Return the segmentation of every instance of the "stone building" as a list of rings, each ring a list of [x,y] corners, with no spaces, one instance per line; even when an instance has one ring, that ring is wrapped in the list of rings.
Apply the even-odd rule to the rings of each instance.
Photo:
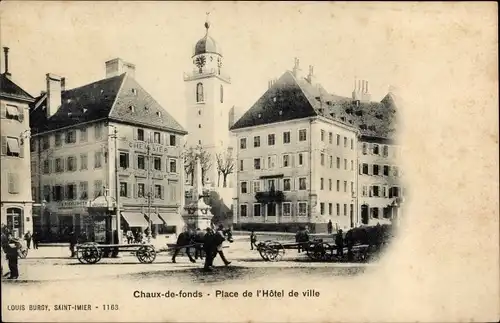
[[[21,237],[28,231],[33,232],[32,205],[33,201],[31,193],[30,180],[30,152],[28,147],[29,129],[29,105],[35,99],[12,80],[12,75],[9,70],[9,48],[4,47],[4,62],[5,72],[0,75],[0,115],[1,149],[0,161],[1,171],[1,194],[0,201],[1,223],[8,226],[16,237]]]
[[[31,146],[32,187],[35,198],[41,205],[35,225],[45,240],[51,241],[67,239],[67,234],[73,230],[78,234],[85,234],[90,239],[101,242],[107,239],[105,235],[116,230],[116,206],[121,212],[121,230],[143,231],[151,224],[152,233],[159,234],[178,232],[184,227],[180,214],[183,204],[183,177],[182,148],[186,132],[180,124],[142,88],[135,78],[135,66],[118,58],[106,62],[106,78],[89,84],[66,90],[65,79],[53,74],[47,74],[47,88],[35,101],[30,110],[32,135]],[[98,217],[90,213],[89,206],[105,201],[115,212]]]

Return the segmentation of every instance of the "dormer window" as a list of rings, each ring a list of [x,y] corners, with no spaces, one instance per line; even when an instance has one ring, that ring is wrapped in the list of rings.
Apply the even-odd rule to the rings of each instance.
[[[196,89],[196,97],[197,103],[204,102],[204,92],[203,85],[202,83],[198,83]]]
[[[157,113],[156,111],[156,115],[159,117],[161,117],[161,113],[159,110]]]
[[[132,95],[135,95],[133,96],[137,95],[137,89],[133,88],[131,90]]]
[[[136,111],[135,110],[134,106],[129,106],[129,110],[132,112]]]

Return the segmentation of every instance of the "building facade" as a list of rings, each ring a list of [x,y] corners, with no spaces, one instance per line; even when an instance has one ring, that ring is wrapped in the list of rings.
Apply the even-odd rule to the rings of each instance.
[[[320,84],[316,83],[313,67],[309,66],[309,72],[306,77],[302,76],[298,58],[292,71],[287,71],[277,80],[270,81],[269,88],[262,96],[231,128],[237,139],[237,181],[238,185],[234,221],[234,225],[243,229],[293,231],[298,227],[308,225],[311,230],[318,232],[326,231],[328,220],[338,229],[347,229],[355,226],[391,222],[397,214],[402,194],[398,182],[399,170],[396,156],[399,150],[394,142],[395,122],[395,105],[390,93],[380,102],[372,102],[368,89],[368,82],[360,81],[356,86],[351,99],[328,93]]]
[[[52,74],[47,74],[47,91],[36,100],[31,109],[32,122],[31,159],[33,193],[41,205],[35,225],[45,241],[66,240],[68,233],[73,231],[92,240],[102,242],[106,239],[104,231],[116,231],[116,214],[108,214],[98,219],[89,207],[101,200],[107,201],[115,210],[118,202],[122,231],[143,231],[150,226],[153,234],[175,233],[183,229],[183,222],[180,211],[183,206],[183,189],[182,154],[183,138],[186,132],[139,84],[134,78],[135,65],[116,59],[106,62],[106,79],[69,90],[65,89],[65,79]],[[95,230],[99,227],[107,230]]]
[[[187,127],[188,134],[186,142],[186,147],[193,147],[200,146],[210,154],[210,168],[204,174],[203,182],[208,183],[213,187],[222,187],[223,176],[219,174],[217,157],[226,158],[227,149],[231,149],[231,139],[229,129],[232,111],[230,86],[231,81],[224,67],[224,59],[220,45],[209,35],[210,25],[207,20],[205,24],[206,34],[194,45],[192,60],[192,71],[184,73]],[[232,183],[232,175],[228,181]]]
[[[29,104],[34,101],[33,97],[12,81],[12,76],[9,70],[8,57],[9,48],[4,47],[4,60],[5,72],[0,75],[0,115],[1,147],[0,164],[2,172],[1,179],[1,186],[0,209],[2,225],[7,225],[15,237],[21,237],[28,231],[33,232],[32,206],[33,202],[30,185],[30,152],[28,147],[29,129]]]

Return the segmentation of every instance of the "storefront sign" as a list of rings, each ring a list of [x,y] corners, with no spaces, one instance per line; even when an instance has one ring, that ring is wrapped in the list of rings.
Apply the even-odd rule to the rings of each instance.
[[[115,208],[116,204],[114,198],[107,196],[99,196],[94,200],[89,202],[88,205],[89,208],[111,208],[109,209]]]
[[[89,200],[71,200],[69,201],[65,201],[57,202],[56,205],[57,208],[82,208],[87,207],[88,201]]]
[[[151,153],[163,154],[167,154],[169,149],[169,148],[160,144],[149,144]],[[132,149],[143,151],[147,152],[147,147],[148,143],[140,141],[136,142],[129,142],[129,147]]]

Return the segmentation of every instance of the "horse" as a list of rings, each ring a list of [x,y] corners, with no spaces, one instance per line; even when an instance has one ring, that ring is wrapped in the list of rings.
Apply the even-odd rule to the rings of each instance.
[[[391,225],[382,225],[378,225],[374,226],[353,228],[349,230],[346,234],[345,239],[348,249],[348,256],[350,260],[353,258],[352,249],[354,245],[368,245],[368,250],[372,250],[379,251],[381,248],[381,246],[387,243],[391,236]]]
[[[174,253],[172,257],[172,262],[176,264],[176,257],[183,248],[185,248],[187,256],[188,256],[191,263],[195,263],[197,258],[203,259],[203,255],[202,251],[204,246],[206,234],[202,231],[198,231],[196,232],[192,230],[188,230],[179,234],[177,239],[176,246]],[[233,243],[234,241],[232,237],[232,230],[229,228],[221,230],[223,234],[227,241]],[[195,250],[195,257],[193,258],[190,251],[193,247]]]

